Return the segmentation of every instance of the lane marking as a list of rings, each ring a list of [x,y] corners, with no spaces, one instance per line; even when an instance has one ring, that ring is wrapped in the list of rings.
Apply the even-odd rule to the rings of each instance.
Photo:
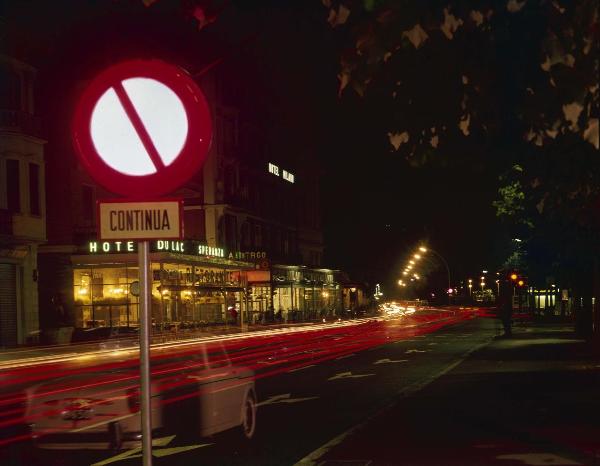
[[[411,349],[405,352],[406,354],[415,353],[423,353],[429,351],[427,350]]]
[[[456,361],[437,373],[425,378],[398,391],[396,395],[400,399],[394,401],[376,412],[361,423],[354,426],[335,437],[303,458],[298,461],[294,466],[314,466],[321,463],[320,459],[336,446],[340,444],[348,437],[363,428],[370,422],[390,409],[398,405],[401,399],[409,396],[421,390],[440,377],[449,372],[466,360],[471,354],[490,344],[494,337],[492,337],[484,342],[471,348],[460,357]]]
[[[335,358],[335,360],[340,360],[348,358],[356,355],[355,353],[351,353],[351,354],[346,355]],[[600,367],[599,365],[598,367]]]
[[[288,371],[286,372],[291,373],[299,371],[313,367],[316,367],[316,365],[312,364],[314,365],[309,365],[300,367],[295,369],[288,370]]]
[[[345,372],[339,373],[334,376],[327,379],[329,381],[341,379],[356,378],[362,378],[377,375],[375,374],[352,374],[352,371],[349,371]]]
[[[168,448],[152,449],[152,456],[159,458],[192,450],[212,445],[212,443],[207,443],[205,444],[199,444]],[[141,457],[142,447],[137,447],[92,464],[91,466],[102,466],[120,461]],[[152,444],[153,447],[167,447],[176,436],[173,435],[165,437],[153,439]]]
[[[521,461],[523,464],[533,466],[551,465],[572,466],[583,466],[583,464],[551,453],[527,453],[523,454],[507,454],[496,456],[496,459],[505,460],[512,460]]]
[[[284,404],[282,403],[289,404],[300,403],[300,402],[313,400],[319,398],[318,396],[312,397],[295,398],[291,398],[291,392],[286,394],[272,396],[266,400],[257,404],[257,407],[274,404]]]
[[[373,363],[374,365],[390,363],[398,363],[406,362],[410,361],[406,359],[396,360],[392,360],[388,358],[384,358],[386,359],[380,359]]]

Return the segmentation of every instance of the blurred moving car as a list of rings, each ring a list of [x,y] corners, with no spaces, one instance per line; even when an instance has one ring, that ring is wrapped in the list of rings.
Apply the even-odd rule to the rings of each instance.
[[[395,317],[408,315],[413,314],[416,312],[419,306],[419,302],[413,301],[407,301],[399,302],[391,301],[389,302],[385,302],[379,305],[379,309],[382,315],[388,317]]]
[[[224,346],[220,342],[196,344],[191,352],[188,346],[185,355],[179,355],[152,362],[152,426],[156,434],[168,434],[194,431],[196,436],[205,437],[235,428],[240,440],[250,440],[255,434],[257,406],[253,370],[232,365]],[[106,370],[77,375],[66,375],[31,388],[28,392],[26,419],[30,424],[37,445],[42,448],[63,449],[114,449],[130,448],[141,445],[139,372],[130,368],[126,370]]]

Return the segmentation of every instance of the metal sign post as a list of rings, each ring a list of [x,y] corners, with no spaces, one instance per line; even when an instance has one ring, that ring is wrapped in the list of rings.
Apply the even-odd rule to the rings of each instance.
[[[150,330],[151,326],[150,305],[150,292],[151,285],[150,276],[149,245],[149,241],[140,241],[138,248],[139,273],[140,293],[140,315],[139,319],[140,323],[140,376],[141,410],[142,450],[143,462],[143,466],[152,466],[152,438],[151,405],[150,362]]]
[[[100,240],[139,241],[140,349],[141,421],[143,466],[152,466],[151,388],[150,381],[150,292],[151,284],[148,240],[183,239],[183,201],[179,199],[163,199],[159,197],[181,188],[202,167],[211,143],[212,127],[209,105],[192,77],[183,69],[158,60],[129,60],[109,67],[97,75],[85,88],[76,106],[72,125],[72,133],[75,152],[82,164],[96,181],[107,190],[126,196],[128,200],[98,201],[99,234]]]

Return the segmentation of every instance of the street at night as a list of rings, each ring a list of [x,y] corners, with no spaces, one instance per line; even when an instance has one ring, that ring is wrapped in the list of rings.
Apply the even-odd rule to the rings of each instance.
[[[259,0],[1,0],[0,5],[0,462],[1,466],[340,465],[491,466],[600,466],[600,307],[599,6],[597,0]]]
[[[323,325],[312,328],[271,330],[252,336],[210,339],[208,343],[187,342],[154,349],[154,374],[167,373],[167,379],[176,385],[180,372],[191,374],[189,367],[181,367],[191,353],[197,354],[202,346],[224,345],[233,366],[241,365],[252,370],[257,395],[256,434],[250,443],[241,442],[230,432],[208,437],[196,436],[197,427],[185,401],[176,402],[178,426],[166,426],[154,440],[153,452],[157,464],[337,464],[344,461],[356,464],[527,464],[535,460],[553,464],[593,464],[599,430],[593,426],[600,365],[585,350],[585,345],[564,326],[518,325],[513,341],[499,340],[499,324],[479,311],[456,308],[451,311],[419,311],[411,316]],[[51,391],[53,399],[85,398],[85,385],[100,382],[105,400],[117,397],[122,387],[97,375],[109,368],[115,379],[121,380],[134,361],[127,360],[128,349],[94,357],[94,362],[82,354],[71,361],[4,372],[3,391],[14,385],[45,386],[32,401],[25,420],[35,423],[40,414],[54,420],[54,435],[73,433],[72,442],[84,443],[86,425],[97,425],[99,417],[78,423],[48,413],[61,403],[49,403],[44,390]],[[47,449],[53,441],[42,436],[10,447],[11,454],[25,464],[136,464],[140,449],[133,446],[122,453],[103,450],[66,450]],[[59,373],[67,377],[75,371],[76,388],[65,388]],[[555,376],[563,380],[540,396],[540,392]],[[115,420],[125,413],[113,412]],[[209,389],[200,396],[212,396]],[[568,406],[569,416],[561,412]],[[110,424],[109,417],[99,423]]]

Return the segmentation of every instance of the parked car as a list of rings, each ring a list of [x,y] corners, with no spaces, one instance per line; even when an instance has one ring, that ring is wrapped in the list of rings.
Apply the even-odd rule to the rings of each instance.
[[[187,346],[185,355],[176,355],[160,361],[160,366],[154,358],[152,369],[152,426],[156,435],[195,431],[197,436],[204,437],[235,429],[239,439],[250,440],[255,434],[257,406],[253,371],[249,368],[233,366],[222,343],[214,342],[209,344],[202,343],[193,347],[193,355]],[[29,389],[26,418],[30,424],[37,445],[42,448],[65,449],[110,449],[132,448],[141,444],[139,381],[137,371],[107,371],[85,375],[66,375]]]

